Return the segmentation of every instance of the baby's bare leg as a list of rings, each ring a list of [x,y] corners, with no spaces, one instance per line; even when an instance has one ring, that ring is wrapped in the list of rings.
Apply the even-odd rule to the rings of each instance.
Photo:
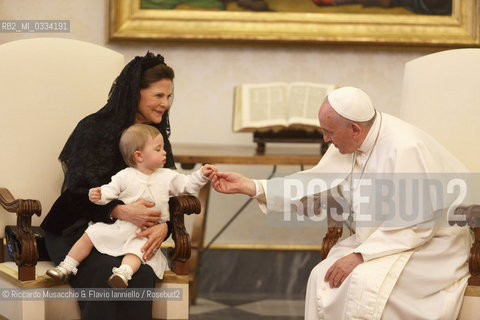
[[[133,254],[127,253],[122,260],[122,265],[126,264],[130,266],[132,269],[133,274],[137,272],[139,268],[142,263],[141,259],[137,256]]]
[[[51,277],[58,280],[62,281],[66,281],[71,273],[76,274],[77,272],[77,267],[90,253],[93,247],[93,243],[85,232],[80,239],[76,242],[69,252],[65,258],[57,267],[49,269],[46,273]]]
[[[79,262],[83,261],[90,253],[93,247],[93,243],[91,241],[89,237],[85,232],[80,239],[76,242],[67,255]]]

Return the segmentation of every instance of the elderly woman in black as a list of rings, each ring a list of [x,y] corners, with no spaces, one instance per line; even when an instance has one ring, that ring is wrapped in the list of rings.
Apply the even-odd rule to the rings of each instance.
[[[170,143],[168,139],[170,132],[168,113],[173,97],[173,70],[165,64],[163,57],[149,52],[143,57],[137,57],[127,64],[112,86],[107,103],[102,109],[80,121],[66,143],[59,157],[65,172],[63,191],[53,206],[41,225],[46,234],[46,245],[51,258],[57,265],[87,227],[89,221],[111,223],[118,219],[126,220],[144,229],[148,239],[143,258],[149,260],[169,234],[170,224],[156,224],[160,219],[160,212],[152,209],[153,203],[143,200],[127,205],[117,199],[104,206],[94,205],[88,198],[88,190],[92,187],[107,183],[114,174],[126,167],[118,147],[120,136],[123,130],[135,123],[143,123],[157,127],[163,136],[167,153],[166,168],[175,168]],[[152,319],[152,301],[79,301],[82,319]],[[69,279],[73,288],[99,288],[106,287],[106,281],[115,266],[119,265],[122,257],[113,257],[94,251],[79,265],[77,274]],[[154,288],[156,276],[150,266],[142,265],[129,283],[129,288]]]

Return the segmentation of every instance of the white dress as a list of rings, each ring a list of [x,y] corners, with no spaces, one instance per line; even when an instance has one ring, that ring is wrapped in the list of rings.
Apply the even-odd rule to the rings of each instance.
[[[426,205],[413,215],[413,219],[398,220],[402,211],[391,211],[397,214],[385,220],[371,222],[358,226],[365,212],[372,214],[381,213],[384,208],[373,205],[374,201],[367,200],[352,186],[353,192],[344,198],[352,203],[353,215],[357,224],[355,234],[336,244],[331,250],[327,258],[319,263],[312,271],[307,286],[305,320],[330,319],[384,319],[388,320],[403,319],[457,319],[469,275],[467,261],[472,239],[468,228],[451,227],[445,224],[445,207],[450,199],[438,202],[433,197],[426,200]],[[390,115],[382,114],[382,122],[378,116],[358,152],[353,166],[353,154],[343,155],[332,145],[316,167],[292,176],[310,182],[314,179],[324,180],[327,187],[350,186],[349,176],[350,172],[367,175],[375,173],[384,174],[383,178],[410,177],[441,179],[463,175],[467,170],[462,164],[432,138],[422,131]],[[259,201],[263,212],[280,212],[290,209],[303,209],[300,199],[310,191],[307,186],[298,192],[288,192],[284,190],[286,178],[259,182],[265,191],[266,202]],[[324,279],[326,272],[335,261],[353,252],[361,253],[365,261],[357,266],[340,287],[331,289]],[[414,196],[422,191],[411,186],[406,190]],[[401,205],[406,203],[401,200],[397,203],[407,214],[410,207]],[[360,210],[362,204],[366,210]]]
[[[97,204],[105,204],[115,199],[122,200],[126,205],[140,199],[148,200],[155,203],[154,209],[160,209],[162,221],[168,221],[170,217],[168,203],[169,197],[184,194],[196,194],[208,180],[199,170],[190,175],[184,175],[170,169],[159,168],[152,175],[146,175],[134,168],[129,167],[115,174],[110,183],[102,186],[102,198]],[[164,272],[168,269],[167,259],[160,250],[147,262],[143,261],[141,249],[147,240],[146,236],[138,238],[135,233],[143,231],[130,222],[118,219],[114,224],[108,224],[99,222],[92,224],[87,228],[86,232],[97,250],[102,253],[114,256],[122,256],[128,253],[135,254],[145,263],[151,266],[158,278],[162,280]]]

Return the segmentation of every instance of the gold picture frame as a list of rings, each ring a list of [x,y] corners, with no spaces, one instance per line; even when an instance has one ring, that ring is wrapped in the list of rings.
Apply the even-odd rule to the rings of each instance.
[[[480,5],[479,0],[452,0],[452,14],[448,16],[420,15],[416,14],[408,15],[313,13],[249,12],[231,11],[173,10],[140,9],[140,0],[109,0],[108,17],[108,38],[110,42],[123,41],[198,42],[226,42],[327,44],[416,47],[480,47],[480,29],[479,25]]]

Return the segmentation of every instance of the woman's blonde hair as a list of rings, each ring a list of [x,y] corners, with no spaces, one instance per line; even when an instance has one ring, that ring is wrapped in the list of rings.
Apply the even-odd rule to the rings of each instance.
[[[136,165],[134,154],[137,151],[141,151],[144,147],[149,138],[153,138],[157,137],[160,133],[158,129],[152,126],[144,124],[134,124],[123,131],[120,140],[119,145],[122,156],[126,164],[131,167],[135,167]]]

